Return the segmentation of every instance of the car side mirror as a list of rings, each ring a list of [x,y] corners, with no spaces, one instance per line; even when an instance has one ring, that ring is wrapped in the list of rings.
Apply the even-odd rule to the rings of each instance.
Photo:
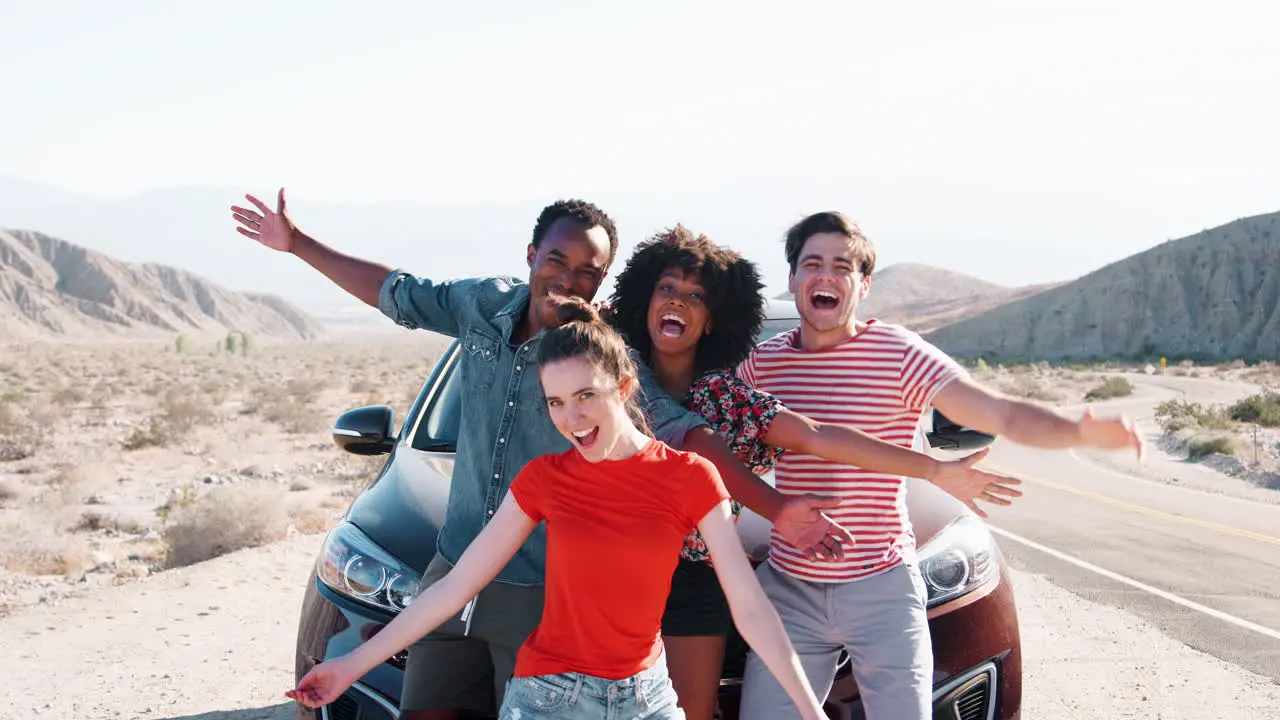
[[[336,444],[345,451],[359,455],[379,455],[389,453],[393,448],[396,441],[393,426],[393,411],[386,405],[361,407],[347,411],[338,418],[332,431],[332,435]]]
[[[994,436],[961,426],[947,418],[940,412],[934,408],[933,415],[933,430],[926,435],[931,448],[949,451],[957,451],[976,450],[987,446],[994,442]]]

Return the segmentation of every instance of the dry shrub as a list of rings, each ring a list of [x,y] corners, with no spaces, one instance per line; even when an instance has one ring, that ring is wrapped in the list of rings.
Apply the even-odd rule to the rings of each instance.
[[[41,440],[40,425],[35,422],[28,409],[14,402],[0,401],[0,462],[12,462],[26,459],[34,455]]]
[[[1100,384],[1089,390],[1084,397],[1085,401],[1096,400],[1104,400],[1131,395],[1134,391],[1132,384],[1125,377],[1112,376],[1107,378]]]
[[[12,572],[33,575],[69,575],[88,569],[92,564],[92,555],[89,547],[81,538],[63,533],[45,518],[37,516],[26,516],[0,525],[0,537],[5,537],[5,542],[0,544],[0,566]]]
[[[282,489],[274,485],[256,483],[220,487],[186,505],[179,507],[171,512],[162,535],[168,550],[165,564],[169,567],[180,567],[214,558],[227,553],[284,539],[289,523],[289,513]]]
[[[1189,439],[1187,443],[1188,458],[1200,458],[1213,454],[1220,454],[1232,456],[1236,455],[1240,447],[1238,441],[1234,436],[1222,434],[1215,434],[1211,435],[1198,435]]]
[[[252,401],[246,408],[247,413],[259,414],[267,421],[280,425],[286,432],[297,434],[313,432],[323,427],[323,416],[314,404],[315,399],[324,389],[324,382],[320,380],[295,378],[282,385],[267,385],[259,388]]]
[[[66,385],[54,392],[51,397],[51,400],[54,405],[62,407],[73,405],[78,405],[88,398],[88,393],[83,389],[75,385]]]
[[[299,533],[306,534],[315,534],[328,532],[342,515],[331,508],[327,508],[322,504],[318,506],[297,506],[291,514],[292,523]]]
[[[170,388],[162,397],[162,408],[160,412],[134,428],[133,432],[122,443],[125,450],[134,450],[150,447],[161,447],[173,444],[185,438],[196,428],[212,421],[215,417],[207,399],[199,393],[183,392],[176,388]]]
[[[115,514],[99,510],[87,510],[82,513],[79,521],[73,529],[77,531],[88,532],[107,530],[128,534],[141,534],[143,530],[142,526],[135,520],[121,517]]]
[[[1017,397],[1046,402],[1055,402],[1062,399],[1062,395],[1052,390],[1039,380],[1025,373],[1019,373],[1013,380],[1002,383],[1001,388],[1004,392]]]

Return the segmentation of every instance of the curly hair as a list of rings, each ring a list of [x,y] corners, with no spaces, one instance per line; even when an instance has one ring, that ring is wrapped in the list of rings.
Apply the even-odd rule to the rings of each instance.
[[[711,320],[711,332],[699,340],[695,363],[697,372],[737,365],[748,356],[765,321],[765,305],[762,293],[763,283],[755,264],[729,249],[716,245],[704,235],[695,236],[680,224],[642,242],[617,277],[610,303],[613,309],[613,325],[647,361],[653,350],[647,324],[647,316],[651,298],[662,274],[673,267],[696,275],[706,292],[706,303]]]
[[[604,227],[609,239],[610,250],[607,265],[611,265],[617,252],[618,238],[615,222],[602,210],[592,203],[577,199],[560,200],[544,208],[536,221],[532,236],[531,243],[535,248],[539,247],[550,227],[558,220],[564,218],[572,218],[581,224],[585,230],[598,226]]]

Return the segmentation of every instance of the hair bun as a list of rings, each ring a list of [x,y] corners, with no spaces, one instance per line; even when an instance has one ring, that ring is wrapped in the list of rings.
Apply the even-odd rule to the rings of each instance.
[[[583,299],[574,297],[562,302],[556,309],[557,320],[562,324],[566,324],[574,322],[591,323],[600,322],[601,318],[596,309]]]

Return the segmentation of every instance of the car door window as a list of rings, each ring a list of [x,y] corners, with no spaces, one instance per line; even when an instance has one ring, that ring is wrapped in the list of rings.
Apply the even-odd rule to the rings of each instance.
[[[454,357],[456,348],[451,348],[441,359],[443,376],[439,380],[437,392],[428,401],[425,418],[421,422],[413,443],[414,449],[451,452],[455,450],[459,429],[463,397],[462,386]]]

